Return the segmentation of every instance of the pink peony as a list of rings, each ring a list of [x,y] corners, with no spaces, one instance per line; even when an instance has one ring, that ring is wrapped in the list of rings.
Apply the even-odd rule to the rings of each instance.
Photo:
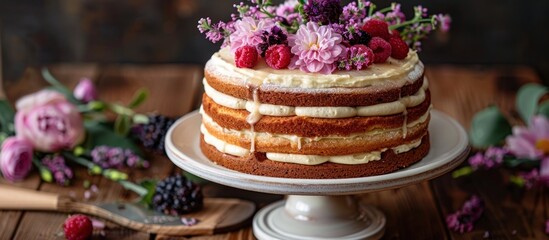
[[[256,20],[251,17],[245,17],[240,20],[236,21],[234,25],[235,32],[230,35],[230,46],[233,53],[239,48],[245,46],[257,46],[263,42],[261,36],[264,31],[268,31],[275,25],[273,19],[266,19]]]
[[[87,103],[92,101],[97,100],[97,92],[95,87],[93,83],[90,79],[86,78],[82,78],[78,84],[75,88],[73,92],[74,97],[84,103]]]
[[[306,72],[329,74],[333,72],[337,66],[337,61],[345,55],[346,51],[345,46],[341,44],[342,40],[342,36],[340,34],[333,32],[329,26],[319,26],[317,23],[309,22],[305,25],[300,26],[296,34],[289,37],[289,45],[294,56],[289,67],[291,69],[299,69]]]
[[[16,103],[17,112],[15,118],[15,129],[18,136],[28,141],[38,150],[48,152],[56,151],[67,148],[72,148],[79,144],[84,140],[85,134],[83,126],[83,122],[76,106],[68,102],[64,96],[57,92],[50,90],[41,90],[41,91],[25,96]]]
[[[31,143],[24,139],[16,137],[11,137],[6,139],[2,145],[0,156],[0,169],[5,179],[12,182],[18,181],[24,179],[28,174],[32,166],[33,150]]]

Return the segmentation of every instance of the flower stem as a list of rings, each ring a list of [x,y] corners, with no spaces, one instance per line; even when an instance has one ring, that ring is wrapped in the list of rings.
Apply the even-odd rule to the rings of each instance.
[[[431,18],[427,19],[423,18],[419,19],[413,19],[408,21],[402,22],[402,23],[389,26],[390,31],[391,30],[398,29],[398,28],[413,24],[418,23],[433,23],[433,19]]]
[[[140,196],[145,196],[148,192],[149,191],[145,188],[139,185],[129,181],[125,180],[121,180],[117,182],[120,183],[125,189],[130,190],[134,192]]]
[[[51,183],[53,178],[52,175],[51,171],[47,168],[35,157],[33,157],[32,160],[33,164],[39,169],[39,173],[42,180],[46,182]]]
[[[63,152],[63,156],[71,160],[76,163],[85,167],[89,170],[91,174],[96,175],[98,175],[102,173],[103,171],[103,169],[99,166],[90,161],[87,160],[83,158],[79,157],[76,156],[71,153],[65,152]]]

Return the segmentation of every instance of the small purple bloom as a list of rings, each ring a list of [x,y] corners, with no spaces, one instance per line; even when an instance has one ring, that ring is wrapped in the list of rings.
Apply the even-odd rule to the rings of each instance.
[[[340,4],[340,0],[309,0],[307,4],[304,5],[304,11],[308,17],[309,21],[318,23],[323,24],[335,23],[339,22],[339,18],[342,13],[343,9]]]
[[[523,172],[519,173],[519,176],[523,178],[525,182],[524,185],[526,189],[531,189],[535,186],[536,186],[540,178],[538,169],[533,169],[529,172]]]
[[[98,99],[97,92],[96,88],[92,81],[88,78],[82,78],[75,88],[73,93],[75,98],[83,102],[83,103],[87,103]]]
[[[545,233],[548,234],[549,234],[549,220],[546,220],[545,225]]]
[[[484,210],[484,205],[482,201],[478,196],[474,195],[467,201],[463,204],[462,208],[454,213],[447,216],[446,218],[446,222],[449,229],[461,233],[463,233],[472,231],[475,222],[479,219],[482,214]]]
[[[449,14],[439,14],[435,16],[436,19],[438,24],[440,24],[440,29],[444,32],[448,32],[450,29],[451,24],[452,20]]]
[[[62,186],[66,186],[69,185],[74,176],[72,169],[66,165],[65,158],[60,155],[47,155],[40,161],[46,168],[52,172],[53,176],[56,181],[56,183]]]

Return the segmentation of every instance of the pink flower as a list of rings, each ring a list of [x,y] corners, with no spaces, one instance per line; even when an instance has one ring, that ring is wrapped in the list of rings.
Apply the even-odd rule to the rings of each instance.
[[[85,134],[83,126],[83,122],[76,106],[68,102],[64,96],[57,92],[50,90],[41,90],[41,91],[25,96],[16,103],[17,112],[15,118],[15,129],[18,136],[28,141],[38,150],[47,152],[51,152],[67,148],[72,148],[79,144],[84,140]]]
[[[232,51],[235,52],[238,48],[249,45],[250,46],[257,46],[263,42],[261,36],[264,31],[268,31],[275,25],[273,19],[266,19],[256,20],[251,17],[245,17],[240,20],[237,20],[234,25],[235,30],[230,36],[230,46]]]
[[[33,152],[33,148],[31,144],[26,140],[22,138],[16,137],[10,137],[5,140],[2,146],[0,154],[0,169],[5,179],[12,182],[18,181],[24,179],[28,174],[31,168],[32,164]]]
[[[290,69],[294,69],[298,68],[303,71],[307,72],[329,74],[333,72],[336,68],[337,62],[346,52],[346,48],[341,44],[342,40],[342,36],[340,34],[333,32],[329,26],[320,26],[314,22],[309,22],[305,25],[301,25],[296,34],[289,37],[289,45],[294,56],[289,67]]]
[[[75,88],[73,92],[75,98],[83,102],[83,103],[87,103],[92,101],[97,100],[97,92],[95,87],[92,81],[88,78],[82,78],[78,84]]]
[[[446,32],[450,30],[451,23],[452,19],[451,19],[450,15],[446,14],[447,15],[441,14],[439,14],[435,16],[435,17],[438,22],[436,23],[440,24],[440,29],[444,32]]]
[[[506,138],[506,141],[509,151],[516,156],[520,158],[527,158],[537,160],[548,154],[549,154],[549,123],[548,119],[541,115],[532,117],[531,121],[528,127],[518,126],[513,127],[513,135]]]

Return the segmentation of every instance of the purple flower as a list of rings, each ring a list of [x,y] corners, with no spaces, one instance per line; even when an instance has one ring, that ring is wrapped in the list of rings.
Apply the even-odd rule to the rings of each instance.
[[[19,137],[9,137],[3,142],[0,153],[0,170],[4,178],[10,182],[14,182],[22,180],[26,177],[31,169],[32,165],[33,151],[33,147],[31,143],[24,139]]]
[[[545,154],[549,153],[549,120],[545,117],[540,115],[532,117],[532,118],[528,127],[517,126],[513,127],[513,135],[506,138],[506,143],[508,148],[511,153],[520,158],[527,158],[535,160],[542,158]]]
[[[395,25],[405,21],[406,20],[406,16],[405,15],[401,10],[401,5],[399,4],[393,3],[391,6],[391,11],[390,11],[385,14],[384,20],[390,25]]]
[[[216,24],[212,24],[211,20],[208,16],[208,18],[203,18],[198,21],[198,28],[201,33],[205,33],[207,39],[214,43],[215,43],[221,40],[226,40],[229,35],[234,31],[233,26],[234,22],[227,23],[220,21]],[[224,45],[229,41],[224,41],[223,45]]]
[[[339,22],[339,18],[342,13],[342,8],[340,4],[340,0],[309,0],[307,4],[304,5],[304,12],[308,17],[309,21],[318,23],[323,24],[335,23]]]
[[[66,186],[70,183],[70,181],[74,176],[73,171],[66,165],[64,157],[63,157],[59,155],[48,155],[41,160],[41,161],[43,165],[51,171],[54,177],[54,178],[59,185]]]
[[[372,50],[364,45],[358,44],[359,45],[354,45],[348,48],[347,49],[347,57],[339,62],[338,68],[342,70],[354,70],[352,69],[360,70],[367,67],[373,63],[374,59],[374,54]]]
[[[526,189],[531,189],[535,186],[536,186],[539,181],[539,177],[540,178],[538,169],[533,169],[529,172],[522,172],[518,175],[524,179],[524,185]]]
[[[336,64],[345,52],[346,48],[342,44],[342,36],[332,31],[332,29],[328,26],[320,26],[314,22],[310,22],[305,25],[300,26],[300,27],[295,35],[289,37],[289,45],[294,56],[290,64],[289,68],[294,69],[298,68],[303,71],[307,72],[329,74],[333,72],[336,68]]]
[[[273,26],[269,31],[265,31],[262,33],[261,38],[263,42],[258,45],[259,52],[262,57],[265,57],[265,53],[270,46],[281,44],[286,45],[288,44],[287,35],[279,27],[275,26]]]
[[[301,21],[301,16],[297,10],[296,8],[299,1],[295,0],[288,0],[290,1],[286,1],[278,6],[276,8],[274,11],[275,15],[280,17],[284,17],[287,22],[291,24],[295,21]]]
[[[92,81],[88,78],[82,78],[78,84],[75,88],[73,92],[74,97],[84,103],[87,103],[92,101],[97,100],[97,91]]]
[[[491,146],[487,149],[484,154],[480,152],[470,157],[468,161],[472,168],[476,170],[479,169],[491,169],[495,167],[499,166],[503,163],[503,159],[506,154],[508,154],[508,150],[504,148],[496,147]]]
[[[446,217],[446,222],[449,229],[454,231],[456,232],[463,233],[472,231],[473,227],[473,224],[472,217],[470,213],[466,213],[459,211],[456,212],[452,214],[451,214]]]
[[[435,16],[435,18],[437,22],[437,24],[440,24],[440,29],[444,32],[446,32],[450,30],[450,28],[452,20],[449,14],[439,14]]]
[[[148,168],[150,165],[148,161],[142,159],[137,155],[128,149],[123,149],[118,147],[100,146],[96,146],[91,152],[92,161],[96,164],[103,168],[116,168],[120,169],[126,166],[131,168],[136,167]]]
[[[462,208],[454,213],[447,216],[446,218],[446,222],[449,229],[461,233],[468,232],[472,231],[475,222],[479,219],[482,214],[484,210],[484,205],[481,199],[477,196],[473,195],[470,199],[463,204]]]
[[[271,19],[266,19],[256,20],[250,17],[245,17],[240,20],[237,20],[234,25],[235,30],[230,36],[230,42],[231,50],[234,52],[239,48],[247,45],[252,46],[257,46],[263,42],[262,35],[264,31],[270,31],[274,25],[274,21]]]

